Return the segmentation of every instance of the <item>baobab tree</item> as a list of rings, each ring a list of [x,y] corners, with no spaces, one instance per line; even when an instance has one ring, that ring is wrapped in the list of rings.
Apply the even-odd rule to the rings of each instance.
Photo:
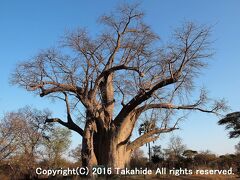
[[[112,13],[101,16],[99,20],[103,28],[95,38],[91,37],[86,29],[79,29],[75,31],[66,33],[56,48],[47,49],[42,51],[30,60],[18,64],[12,76],[12,83],[44,97],[58,98],[64,101],[66,106],[66,120],[48,117],[45,122],[52,123],[58,123],[78,133],[82,138],[82,157],[83,165],[90,167],[97,164],[112,167],[123,168],[128,162],[132,151],[141,146],[158,138],[160,134],[172,131],[178,128],[178,121],[173,122],[168,118],[159,119],[162,124],[134,140],[130,141],[136,122],[143,113],[153,109],[158,110],[168,115],[180,110],[193,110],[217,114],[226,108],[222,100],[218,101],[208,102],[204,90],[200,94],[199,99],[190,101],[186,96],[193,88],[193,81],[203,67],[207,65],[207,61],[212,54],[209,37],[210,29],[205,26],[199,26],[193,23],[186,23],[174,31],[172,40],[167,45],[159,45],[159,37],[143,20],[144,15],[137,5],[122,5]],[[83,124],[78,124],[71,114],[77,109],[80,113]]]

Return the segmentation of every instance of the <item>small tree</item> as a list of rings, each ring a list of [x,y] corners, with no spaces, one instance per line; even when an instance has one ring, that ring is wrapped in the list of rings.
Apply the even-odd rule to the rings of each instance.
[[[131,156],[130,163],[130,167],[133,168],[142,168],[146,166],[147,164],[147,159],[144,155],[144,154],[143,150],[139,149],[135,149],[137,150],[134,150]]]
[[[193,159],[196,154],[197,156],[198,152],[197,151],[191,150],[187,149],[189,150],[185,150],[182,155],[189,159]]]
[[[20,133],[21,125],[22,124],[17,122],[19,121],[15,119],[13,119],[11,114],[7,114],[9,115],[5,115],[5,117],[1,120],[0,127],[0,159],[1,163],[2,161],[7,159],[14,155],[20,144],[21,143],[18,138]]]
[[[168,148],[169,151],[171,155],[172,156],[176,158],[181,156],[186,149],[186,145],[184,145],[181,138],[177,136],[172,136],[169,141]]]
[[[222,119],[218,121],[218,124],[221,125],[225,125],[227,130],[229,130],[229,138],[239,138],[240,136],[240,112],[234,112],[229,114],[228,114]],[[236,158],[238,162],[236,163],[239,164],[240,162],[239,158],[240,154],[240,142],[235,146],[236,152],[237,158]],[[240,169],[238,164],[237,172],[240,173]],[[229,159],[231,157],[227,157],[229,161]],[[223,159],[226,160],[226,157]]]
[[[185,150],[182,155],[182,156],[185,158],[181,160],[185,162],[184,163],[185,167],[189,168],[189,169],[191,168],[192,169],[196,168],[196,165],[194,161],[194,157],[198,154],[198,152],[193,150],[187,149],[189,150]]]
[[[236,145],[235,146],[236,154],[239,154],[240,156],[240,142]]]
[[[29,107],[24,107],[15,112],[10,112],[6,114],[0,124],[0,134],[1,138],[0,145],[1,149],[0,151],[1,159],[6,161],[1,163],[8,164],[12,169],[10,173],[13,176],[25,176],[25,178],[32,178],[36,175],[34,170],[40,158],[40,148],[43,143],[47,138],[46,134],[47,134],[51,131],[51,127],[46,125],[45,122],[46,117],[50,114],[48,110],[42,111],[37,110]]]
[[[231,167],[235,169],[235,167],[236,155],[232,154],[225,154],[227,155],[223,155],[219,156],[218,163],[219,163],[221,168],[223,169],[227,169],[231,168]]]
[[[152,121],[145,120],[147,121],[143,121],[145,122],[141,124],[138,130],[139,131],[139,135],[147,133],[151,131],[156,128],[155,120],[150,120]],[[149,162],[151,161],[151,149],[150,142],[147,143],[148,148]]]
[[[70,145],[71,141],[70,139],[71,135],[71,131],[67,129],[61,128],[60,129],[59,127],[54,129],[51,136],[48,140],[44,142],[44,153],[48,162],[49,167],[53,168],[57,168],[61,167],[64,161],[64,157],[63,156],[64,154],[68,149]]]
[[[169,165],[169,166],[173,167],[182,165],[182,153],[186,150],[186,146],[183,143],[181,138],[177,136],[172,136],[169,141],[167,149],[164,149],[166,157],[167,162]]]
[[[74,160],[77,164],[78,166],[82,164],[82,157],[81,153],[82,149],[82,145],[80,143],[79,145],[70,151],[69,155],[74,158]]]
[[[151,159],[151,161],[155,164],[157,164],[164,161],[164,154],[162,150],[160,145],[158,146],[156,145],[152,147],[153,156],[152,154]]]
[[[194,156],[194,160],[197,164],[199,166],[205,166],[203,167],[213,166],[215,165],[214,162],[217,158],[215,154],[212,153],[208,150],[204,151],[203,151]]]

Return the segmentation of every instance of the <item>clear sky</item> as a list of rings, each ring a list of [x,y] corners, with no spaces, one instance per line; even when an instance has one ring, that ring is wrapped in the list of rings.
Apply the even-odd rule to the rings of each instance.
[[[66,30],[70,30],[79,27],[86,27],[93,35],[97,34],[99,29],[96,21],[98,16],[113,9],[119,3],[124,1],[103,0],[105,1],[93,0],[86,1],[82,0],[20,0],[0,0],[0,115],[2,116],[5,112],[17,109],[26,105],[31,105],[37,108],[48,108],[60,117],[64,115],[64,108],[63,104],[51,103],[46,99],[40,98],[17,87],[9,85],[9,78],[17,63],[22,60],[27,60],[36,54],[39,50],[54,46]],[[240,87],[240,8],[240,0],[210,0],[170,0],[166,1],[160,0],[154,0],[148,1],[141,1],[141,6],[146,14],[145,20],[162,39],[163,41],[167,41],[172,29],[185,21],[194,21],[198,23],[205,24],[214,25],[212,35],[214,42],[213,47],[215,50],[215,54],[208,68],[204,70],[200,77],[196,80],[199,87],[204,85],[208,90],[212,98],[226,98],[233,111],[240,111],[240,97],[239,93]],[[185,121],[181,125],[181,130],[176,133],[183,138],[185,144],[190,148],[196,150],[204,150],[208,149],[219,154],[230,153],[234,153],[234,146],[238,140],[228,140],[227,133],[224,128],[217,125],[217,118],[213,116],[199,113],[194,113]],[[74,134],[73,139],[74,144],[80,143],[78,136]],[[163,141],[156,142],[163,145],[167,140],[169,135],[165,135]]]

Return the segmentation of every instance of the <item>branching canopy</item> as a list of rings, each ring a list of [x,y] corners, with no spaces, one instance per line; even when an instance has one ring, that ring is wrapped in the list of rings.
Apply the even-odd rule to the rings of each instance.
[[[184,25],[174,31],[171,41],[167,44],[163,45],[159,45],[160,38],[148,25],[143,22],[144,15],[136,5],[128,5],[126,6],[121,6],[116,12],[104,15],[99,20],[104,30],[96,37],[91,37],[86,29],[78,29],[65,35],[61,42],[60,47],[49,49],[42,51],[30,60],[20,63],[17,67],[12,76],[12,83],[38,94],[42,97],[48,96],[57,97],[65,101],[67,110],[67,121],[56,118],[47,119],[47,122],[57,122],[83,135],[84,130],[75,123],[70,114],[72,110],[79,106],[71,105],[68,101],[68,97],[72,101],[80,103],[91,116],[91,120],[96,123],[95,131],[103,128],[107,129],[114,126],[117,132],[121,132],[122,128],[128,126],[131,133],[139,116],[144,112],[154,109],[164,109],[169,113],[179,110],[195,110],[203,112],[218,114],[222,110],[227,109],[223,100],[215,101],[210,106],[205,90],[201,92],[199,99],[192,103],[189,100],[186,96],[194,87],[193,80],[208,63],[208,59],[213,55],[210,47],[211,43],[209,39],[210,32],[210,28],[206,26],[197,25],[191,22],[182,24]],[[158,133],[171,131],[176,128],[177,121],[174,127],[169,127],[168,124],[150,133],[149,140],[152,140]],[[88,120],[86,117],[86,124]]]

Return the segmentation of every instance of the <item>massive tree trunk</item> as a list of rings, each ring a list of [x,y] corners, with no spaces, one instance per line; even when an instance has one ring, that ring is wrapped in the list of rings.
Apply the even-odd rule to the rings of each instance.
[[[84,135],[82,139],[82,163],[85,167],[86,166],[90,168],[95,165],[97,164],[97,160],[94,152],[93,139],[93,131],[89,128],[87,128],[84,133]]]
[[[127,145],[128,141],[123,141],[124,136],[121,136],[122,132],[119,132],[117,128],[112,121],[113,120],[114,102],[113,74],[108,74],[110,75],[104,77],[100,83],[101,104],[99,112],[94,114],[88,111],[86,114],[86,119],[87,121],[85,129],[84,137],[82,142],[83,150],[82,148],[83,160],[83,165],[90,167],[94,165],[102,165],[106,167],[117,168],[122,168],[126,167],[128,163],[130,158],[131,150],[127,150]],[[132,131],[128,131],[128,135]]]
[[[86,166],[90,168],[95,165],[102,165],[106,167],[117,168],[124,168],[129,165],[128,164],[130,159],[131,152],[132,151],[127,149],[127,144],[125,143],[120,142],[120,138],[117,135],[116,131],[114,127],[109,128],[111,129],[103,129],[102,131],[94,132],[90,135],[89,136],[90,132],[88,133],[84,133],[88,136],[84,136],[83,140],[82,141],[82,158],[83,166]]]

